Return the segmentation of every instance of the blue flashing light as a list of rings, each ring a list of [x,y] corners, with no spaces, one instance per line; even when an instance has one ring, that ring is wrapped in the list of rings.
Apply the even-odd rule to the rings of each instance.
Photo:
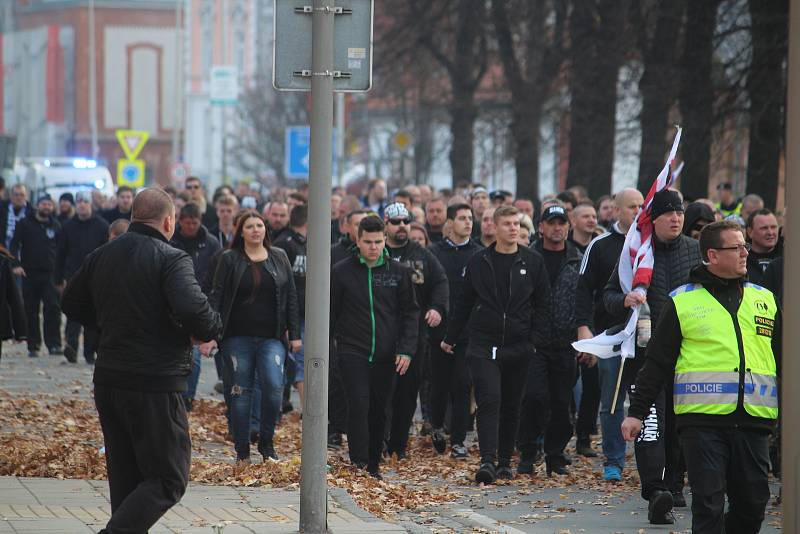
[[[99,179],[94,182],[95,189],[101,190],[103,189],[105,185],[105,181],[101,179]]]

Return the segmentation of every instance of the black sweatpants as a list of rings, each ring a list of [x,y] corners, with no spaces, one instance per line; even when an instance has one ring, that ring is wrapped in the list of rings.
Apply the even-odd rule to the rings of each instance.
[[[339,353],[338,360],[347,399],[348,413],[347,433],[350,459],[353,464],[375,468],[379,465],[382,451],[387,404],[392,395],[395,367],[394,360],[375,362],[369,362],[366,355],[347,353]]]
[[[45,346],[49,349],[60,349],[62,345],[60,329],[61,323],[61,314],[58,293],[53,280],[53,273],[39,272],[29,272],[22,279],[23,298],[25,307],[28,326],[28,333],[27,342],[29,351],[36,351],[41,347],[42,339],[39,316],[40,309],[43,305],[44,338]]]
[[[692,533],[699,534],[752,534],[758,533],[765,516],[765,509],[770,497],[768,481],[769,463],[769,432],[752,429],[732,428],[691,427],[680,430],[680,442],[685,456],[692,493]],[[728,512],[724,513],[726,492],[728,499]]]
[[[84,334],[84,351],[83,349],[84,359],[88,362],[94,362],[97,345],[99,341],[99,336],[97,332],[91,329],[83,328]],[[77,351],[79,346],[79,337],[81,332],[82,326],[79,322],[67,319],[65,330],[65,334],[66,344]]]
[[[519,419],[521,402],[524,391],[530,356],[509,361],[490,359],[492,355],[488,354],[483,357],[476,355],[468,356],[468,363],[473,382],[477,404],[477,425],[481,462],[500,462],[509,463],[514,451]]]
[[[333,342],[330,346],[329,382],[328,401],[329,433],[335,433],[346,434],[347,430],[347,400],[339,362],[339,355]]]
[[[582,384],[582,392],[575,429],[575,433],[578,439],[587,439],[592,435],[597,434],[597,424],[600,402],[600,389],[598,364],[591,367],[580,365],[580,377]]]
[[[471,383],[466,355],[467,343],[460,343],[455,346],[454,354],[449,354],[442,351],[440,347],[431,345],[430,359],[432,383],[431,387],[432,427],[441,429],[444,425],[448,402],[451,406],[450,437],[451,444],[463,444],[469,423],[470,395]]]
[[[109,533],[143,534],[149,530],[183,495],[188,484],[191,455],[191,446],[187,416],[181,394],[177,392],[140,392],[95,384],[94,396],[104,437],[112,514],[105,529]]]
[[[417,400],[425,372],[427,339],[421,325],[420,330],[420,343],[405,375],[398,375],[395,380],[394,390],[388,410],[389,431],[388,436],[388,449],[390,453],[395,452],[404,453],[407,446],[410,429],[417,406]]]
[[[540,348],[533,356],[528,372],[528,379],[523,402],[519,439],[521,452],[526,456],[533,454],[538,438],[544,434],[544,452],[548,463],[564,464],[563,452],[572,435],[573,430],[570,415],[570,404],[577,371],[575,351],[570,347],[563,348]]]

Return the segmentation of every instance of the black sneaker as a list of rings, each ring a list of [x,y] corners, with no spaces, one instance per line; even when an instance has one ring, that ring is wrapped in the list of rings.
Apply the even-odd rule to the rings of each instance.
[[[506,462],[499,463],[496,471],[496,475],[497,479],[510,480],[514,478],[513,471],[511,470],[510,463]]]
[[[217,381],[219,382],[216,382],[213,388],[216,393],[221,394],[224,392],[224,387],[222,381]]]
[[[674,505],[672,494],[668,491],[657,490],[650,496],[648,510],[648,519],[651,524],[674,524],[675,520],[672,513],[673,503]]]
[[[184,405],[187,412],[191,412],[193,407],[193,399],[188,397],[183,397]]]
[[[468,452],[466,448],[463,444],[453,444],[451,448],[451,458],[456,459],[468,459]]]
[[[476,471],[475,479],[477,483],[488,484],[493,484],[497,477],[497,472],[494,464],[490,462],[485,462],[481,464],[481,465],[477,472]]]
[[[265,462],[266,461],[270,460],[275,461],[280,460],[275,451],[274,446],[271,442],[267,444],[263,444],[258,448],[263,457]]]
[[[341,448],[343,443],[342,434],[338,432],[332,432],[328,434],[327,445],[329,449],[337,450]]]
[[[64,355],[64,352],[61,347],[48,347],[48,351],[51,356],[60,356]]]
[[[688,506],[682,490],[672,491],[673,502],[673,506],[681,508]]]
[[[534,457],[527,455],[522,455],[518,464],[517,469],[517,475],[529,474],[533,474],[535,461]]]
[[[28,357],[31,358],[36,358],[39,356],[38,351],[39,350],[33,349],[29,349],[28,352]]]
[[[368,466],[367,469],[368,474],[372,477],[378,480],[383,480],[383,478],[381,474],[380,473],[379,466]]]
[[[432,432],[432,427],[430,423],[426,421],[422,424],[419,435],[422,436],[427,436],[431,434]]]
[[[77,351],[67,344],[64,348],[63,353],[66,359],[70,363],[77,363]]]
[[[291,402],[287,401],[282,404],[282,413],[285,414],[292,412],[294,409],[293,405]]]
[[[592,449],[590,440],[587,438],[578,440],[576,444],[576,452],[580,455],[586,457],[596,457],[599,455]]]
[[[444,454],[446,450],[446,436],[443,428],[437,428],[433,430],[431,436],[433,446],[437,453]]]
[[[260,432],[257,430],[251,430],[250,432],[249,439],[251,444],[257,444],[260,440]]]

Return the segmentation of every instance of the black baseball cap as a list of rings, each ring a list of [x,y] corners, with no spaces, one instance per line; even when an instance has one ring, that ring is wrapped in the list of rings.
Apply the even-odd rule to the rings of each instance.
[[[566,222],[570,221],[569,220],[568,215],[566,211],[562,206],[556,205],[552,205],[545,209],[541,217],[541,221],[548,221],[552,220],[556,218],[560,218]]]

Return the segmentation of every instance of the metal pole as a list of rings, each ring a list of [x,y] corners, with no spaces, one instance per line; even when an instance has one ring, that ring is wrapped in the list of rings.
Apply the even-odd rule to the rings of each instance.
[[[183,54],[182,23],[181,19],[182,11],[182,4],[183,0],[175,0],[175,75],[176,77],[174,91],[174,115],[172,137],[172,160],[173,164],[178,163],[179,159],[179,154],[180,134],[182,118],[182,90],[184,69]]]
[[[228,184],[227,172],[227,108],[224,103],[220,108],[220,124],[221,146],[221,183]],[[227,0],[222,0],[222,14],[221,59],[221,65],[228,65],[228,5]]]
[[[800,390],[795,386],[800,378],[800,360],[794,357],[800,350],[800,331],[790,326],[796,324],[800,315],[800,283],[792,276],[784,276],[784,300],[782,366],[782,463],[782,480],[783,532],[800,532],[800,433],[796,430],[800,419]],[[800,268],[800,147],[800,69],[800,0],[791,0],[789,14],[788,85],[787,98],[786,181],[786,206],[790,206],[790,199],[795,197],[795,208],[788,210],[785,225],[785,273],[794,273]]]
[[[96,59],[95,18],[95,4],[94,0],[89,0],[88,20],[89,59],[89,106],[90,122],[91,144],[91,154],[93,159],[97,159],[99,152],[97,118],[97,96]]]
[[[327,531],[327,484],[326,480],[328,391],[330,288],[330,206],[332,163],[333,81],[333,37],[334,25],[333,0],[314,0],[312,28],[312,98],[310,162],[308,250],[306,304],[305,397],[302,434],[300,532],[321,533]]]
[[[343,186],[345,142],[345,94],[341,92],[336,94],[335,119],[337,134],[336,150],[337,172],[337,185]]]

